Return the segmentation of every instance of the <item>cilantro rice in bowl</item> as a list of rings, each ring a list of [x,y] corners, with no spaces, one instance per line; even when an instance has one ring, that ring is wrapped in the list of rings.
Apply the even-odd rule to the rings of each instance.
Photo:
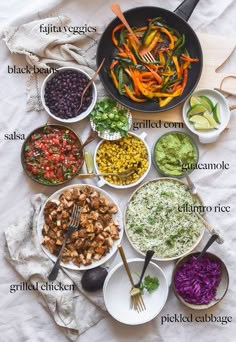
[[[173,260],[181,257],[191,252],[199,243],[204,233],[204,226],[200,219],[194,213],[184,212],[182,205],[195,206],[203,206],[201,198],[192,196],[185,183],[173,178],[160,178],[145,183],[134,192],[129,200],[126,210],[125,217],[125,228],[127,236],[132,246],[139,252],[144,255],[147,250],[151,249],[155,251],[154,260]]]

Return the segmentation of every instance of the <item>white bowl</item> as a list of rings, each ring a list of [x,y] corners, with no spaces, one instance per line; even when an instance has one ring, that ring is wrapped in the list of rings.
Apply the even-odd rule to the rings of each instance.
[[[150,294],[144,289],[143,299],[147,310],[139,312],[130,309],[130,293],[131,285],[127,274],[124,267],[123,263],[120,263],[113,268],[108,274],[104,283],[103,290],[105,304],[108,311],[116,320],[122,323],[130,325],[136,325],[145,323],[152,320],[160,313],[166,302],[169,289],[167,280],[165,275],[161,268],[154,263],[150,262],[144,275],[149,275],[152,277],[157,277],[159,280],[159,287],[154,292]],[[133,259],[127,259],[134,283],[137,283],[143,267],[144,259],[135,258]]]
[[[67,119],[63,119],[54,115],[50,110],[46,104],[45,101],[44,94],[45,96],[45,91],[46,83],[51,79],[59,72],[63,70],[75,70],[82,73],[90,80],[91,78],[87,73],[79,68],[71,67],[62,67],[57,69],[57,73],[52,73],[47,76],[44,81],[41,88],[41,99],[43,106],[49,115],[56,120],[66,123],[72,123],[77,122],[82,120],[90,114],[94,107],[96,103],[97,99],[97,91],[94,81],[92,84],[92,101],[88,108],[83,112],[77,116],[72,118]]]
[[[200,142],[205,144],[215,142],[219,137],[222,132],[227,126],[229,122],[231,113],[230,112],[229,106],[224,96],[219,92],[213,89],[206,88],[204,89],[200,89],[193,93],[191,96],[206,96],[210,98],[214,104],[219,103],[220,106],[221,122],[219,125],[218,129],[212,129],[203,131],[197,130],[194,127],[189,121],[188,117],[187,116],[187,112],[190,106],[189,103],[189,98],[186,100],[183,106],[183,110],[182,112],[184,121],[189,130],[197,135],[198,135],[199,139]]]
[[[102,177],[100,177],[100,179],[97,183],[98,186],[101,187],[106,184],[114,188],[122,189],[126,188],[130,188],[135,186],[142,182],[150,170],[151,164],[151,153],[149,147],[145,141],[144,139],[146,138],[147,134],[148,133],[144,132],[139,135],[129,132],[128,134],[133,136],[141,140],[144,144],[146,148],[147,154],[148,163],[148,167],[146,171],[136,182],[126,185],[118,185],[111,183],[107,181]],[[103,140],[99,142],[95,150],[94,157],[94,164],[96,172],[96,173],[100,173],[96,160],[97,152],[101,144],[102,144],[104,140]]]

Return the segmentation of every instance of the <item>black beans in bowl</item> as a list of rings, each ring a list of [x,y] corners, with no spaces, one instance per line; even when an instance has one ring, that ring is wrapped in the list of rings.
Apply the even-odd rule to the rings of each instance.
[[[84,96],[81,108],[80,107],[82,92],[90,80],[90,77],[82,70],[75,68],[69,68],[66,67],[58,69],[57,72],[48,76],[43,83],[41,95],[43,104],[48,113],[57,120],[65,122],[73,122],[81,120],[90,113],[94,106],[96,101],[96,89],[94,83],[88,89]]]

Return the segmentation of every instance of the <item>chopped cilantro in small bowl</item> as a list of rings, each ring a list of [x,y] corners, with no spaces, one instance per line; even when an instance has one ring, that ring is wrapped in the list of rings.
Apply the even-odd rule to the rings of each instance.
[[[132,124],[132,117],[130,111],[126,108],[116,103],[117,102],[110,98],[104,98],[96,103],[95,107],[90,115],[90,120],[92,128],[98,132],[99,137],[108,140],[116,140],[127,136],[130,128]]]

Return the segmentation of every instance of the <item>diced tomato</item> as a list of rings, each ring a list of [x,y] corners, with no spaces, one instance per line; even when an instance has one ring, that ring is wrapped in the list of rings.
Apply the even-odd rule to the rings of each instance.
[[[41,132],[35,133],[27,140],[28,149],[24,153],[26,168],[37,179],[51,181],[53,181],[53,184],[57,183],[59,184],[65,181],[68,177],[64,175],[63,169],[67,170],[66,174],[71,173],[71,178],[77,172],[81,163],[81,158],[77,158],[80,145],[80,142],[74,133],[68,130],[48,126],[47,131],[42,130]],[[69,137],[69,140],[65,139],[64,136]]]
[[[53,140],[53,144],[59,144],[60,142],[58,138],[54,138]]]
[[[38,172],[38,171],[34,166],[31,171],[35,176]]]

